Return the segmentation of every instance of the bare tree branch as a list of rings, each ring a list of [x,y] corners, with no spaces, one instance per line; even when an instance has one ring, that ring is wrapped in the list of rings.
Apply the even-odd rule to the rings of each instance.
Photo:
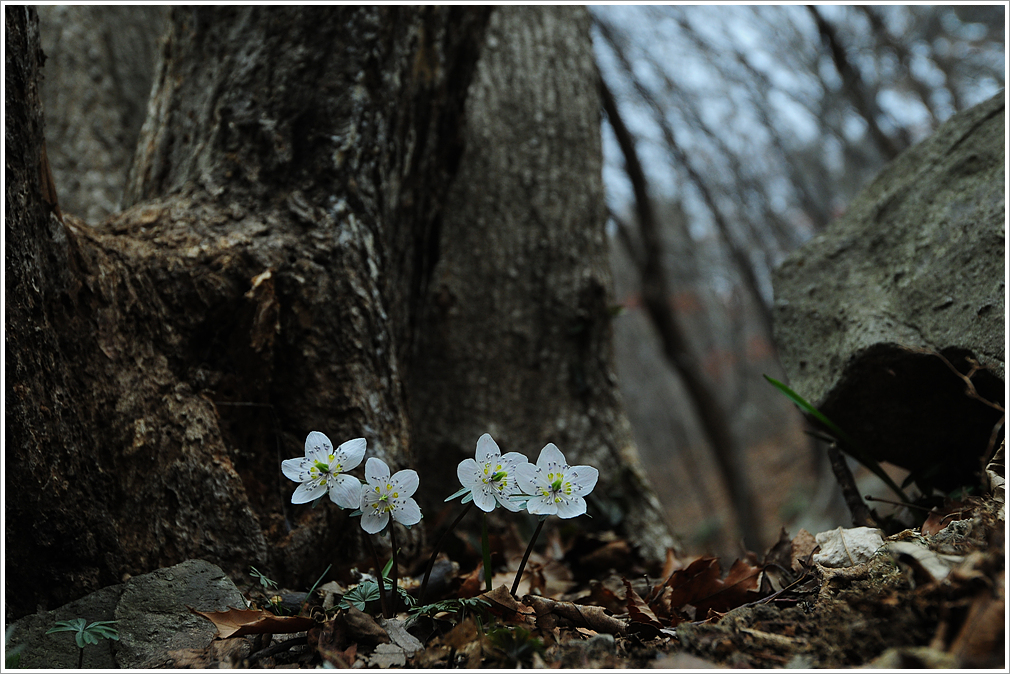
[[[668,299],[670,292],[662,262],[663,246],[654,212],[648,193],[647,180],[638,157],[633,138],[620,116],[613,95],[602,79],[600,86],[604,110],[625,158],[625,166],[635,194],[635,207],[645,255],[639,268],[643,302],[650,317],[660,335],[665,357],[678,373],[689,393],[691,402],[703,428],[727,487],[745,545],[752,550],[758,550],[761,540],[756,508],[737,443],[730,431],[730,420],[703,375]]]

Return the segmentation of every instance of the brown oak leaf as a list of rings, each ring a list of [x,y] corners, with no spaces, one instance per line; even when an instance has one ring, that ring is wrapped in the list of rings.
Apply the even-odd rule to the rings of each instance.
[[[629,581],[625,579],[624,582],[626,588],[627,606],[630,618],[633,622],[648,624],[661,629],[663,625],[649,606],[632,587]]]
[[[251,634],[258,634],[267,633],[272,634],[293,633],[307,631],[316,624],[312,618],[300,616],[279,616],[261,609],[244,609],[230,608],[225,611],[202,612],[187,606],[192,613],[201,616],[211,621],[217,629],[216,638],[223,639]]]

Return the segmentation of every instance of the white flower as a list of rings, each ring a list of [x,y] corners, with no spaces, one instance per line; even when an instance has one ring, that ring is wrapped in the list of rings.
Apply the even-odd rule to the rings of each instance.
[[[282,462],[282,473],[293,481],[301,483],[292,495],[292,503],[297,504],[310,502],[327,493],[335,504],[343,508],[357,508],[360,503],[361,484],[359,480],[343,473],[356,467],[361,463],[366,447],[366,439],[358,438],[347,441],[334,450],[328,437],[321,432],[313,431],[307,437],[305,443],[305,458],[294,458]]]
[[[490,435],[486,433],[479,438],[476,447],[476,459],[465,459],[457,466],[457,475],[463,487],[471,491],[474,503],[483,511],[490,512],[496,507],[496,502],[512,512],[520,511],[523,506],[509,500],[509,496],[520,494],[515,471],[517,466],[528,462],[525,456],[516,452],[511,452],[502,456],[499,448]]]
[[[382,460],[372,457],[367,460],[365,467],[366,484],[361,493],[360,508],[362,512],[361,526],[367,533],[374,534],[383,530],[388,522],[391,514],[394,520],[406,526],[417,524],[422,518],[421,511],[415,500],[411,496],[417,491],[419,480],[416,471],[409,469],[399,471],[391,477],[389,468]]]
[[[590,493],[597,483],[599,472],[596,468],[586,465],[570,466],[566,463],[564,455],[552,442],[543,448],[535,466],[528,463],[517,467],[517,483],[524,493],[533,495],[527,503],[527,512],[537,515],[556,515],[563,519],[575,517],[586,513],[586,504],[584,496]]]

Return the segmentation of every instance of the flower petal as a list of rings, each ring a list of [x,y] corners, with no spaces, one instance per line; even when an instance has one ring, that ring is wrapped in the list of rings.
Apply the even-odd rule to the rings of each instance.
[[[594,467],[586,465],[580,465],[569,468],[571,469],[565,473],[565,479],[571,482],[577,494],[585,495],[591,492],[597,483],[599,475],[599,471]]]
[[[292,504],[301,504],[310,502],[322,496],[326,493],[326,488],[319,481],[313,481],[309,482],[304,482],[297,487],[292,496],[291,500]]]
[[[527,504],[527,510],[530,514],[539,515],[552,515],[557,514],[558,509],[552,498],[548,495],[545,496],[541,495],[530,499]]]
[[[366,461],[365,470],[365,476],[368,483],[373,485],[378,484],[385,484],[389,477],[390,473],[388,465],[381,460],[375,457],[371,457]]]
[[[518,488],[524,493],[529,494],[536,494],[538,486],[546,483],[545,479],[541,477],[542,473],[538,467],[527,462],[528,463],[518,465],[515,471]]]
[[[390,481],[394,486],[395,491],[399,494],[398,498],[406,499],[412,496],[416,491],[419,484],[419,480],[417,472],[412,469],[404,469],[393,475]]]
[[[576,517],[586,513],[586,500],[580,496],[572,496],[567,498],[563,497],[556,504],[558,518],[565,519]]]
[[[392,516],[395,521],[408,526],[416,524],[422,519],[421,511],[416,501],[412,498],[395,499],[393,506]]]
[[[472,490],[480,483],[480,472],[477,462],[473,459],[467,458],[460,462],[457,467],[457,476],[462,486]]]
[[[361,504],[361,484],[358,479],[344,474],[339,474],[331,477],[330,481],[329,494],[330,499],[337,505],[343,508],[355,509],[359,508]]]
[[[526,456],[517,452],[509,452],[501,457],[501,462],[512,470],[516,466],[525,463],[529,463]]]
[[[485,433],[479,439],[476,446],[476,459],[477,463],[482,465],[488,461],[490,457],[501,456],[500,448],[489,434]]]
[[[365,454],[367,442],[364,438],[356,438],[343,443],[337,448],[336,455],[336,460],[341,464],[343,473],[358,466],[361,462]]]
[[[296,482],[302,482],[308,479],[308,470],[312,464],[310,460],[303,458],[295,458],[282,461],[282,473],[290,479]]]
[[[548,443],[541,451],[536,465],[546,471],[552,463],[558,466],[562,466],[566,465],[565,457],[561,451],[552,443]]]
[[[480,485],[474,488],[471,492],[473,496],[473,501],[483,512],[490,512],[494,510],[496,502],[495,496],[491,493],[493,490],[488,488],[485,484],[481,483]]]
[[[388,522],[389,518],[388,512],[381,508],[377,509],[370,508],[364,512],[361,518],[361,525],[364,531],[370,534],[376,534],[383,530]]]
[[[379,502],[380,498],[381,487],[373,485],[366,485],[362,487],[361,494],[361,510],[364,511],[368,508],[370,509],[373,504]]]
[[[313,431],[308,434],[305,443],[305,454],[307,458],[314,459],[320,455],[325,458],[332,450],[332,444],[326,435],[317,431]]]
[[[511,501],[508,497],[509,494],[501,494],[495,493],[494,496],[498,503],[507,510],[513,512],[517,512],[524,509],[524,505]],[[481,507],[479,503],[477,507]]]

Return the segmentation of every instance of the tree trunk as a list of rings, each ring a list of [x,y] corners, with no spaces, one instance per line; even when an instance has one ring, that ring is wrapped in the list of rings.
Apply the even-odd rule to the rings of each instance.
[[[55,182],[60,188],[61,208],[77,215],[89,222],[96,222],[119,210],[128,170],[146,112],[159,40],[167,24],[168,8],[163,6],[87,6],[43,5],[38,7],[42,47],[46,55],[41,95],[46,112],[46,139]]]
[[[613,372],[611,317],[612,283],[605,235],[598,77],[589,40],[590,18],[584,8],[503,7],[494,12],[466,107],[466,150],[441,223],[439,255],[429,287],[410,392],[422,478],[444,481],[443,497],[457,488],[450,466],[473,454],[476,437],[490,431],[504,451],[520,451],[534,462],[547,441],[556,443],[570,463],[588,463],[601,467],[601,479],[588,506],[598,526],[618,526],[650,558],[662,558],[666,547],[674,545],[661,515],[661,508],[642,472]]]
[[[280,474],[279,461],[300,455],[307,431],[322,430],[335,442],[361,436],[392,468],[419,467],[421,506],[438,503],[456,488],[455,465],[487,430],[532,459],[548,439],[604,470],[598,492],[621,502],[629,532],[651,527],[653,553],[670,540],[637,465],[611,372],[598,122],[586,16],[579,10],[501,10],[490,30],[477,81],[469,88],[491,10],[425,7],[174,8],[125,199],[128,210],[93,228],[70,215],[65,228],[46,216],[32,153],[43,141],[36,86],[39,55],[36,23],[22,8],[8,8],[7,128],[22,130],[28,152],[8,181],[8,372],[22,389],[8,395],[8,603],[14,616],[65,601],[119,578],[200,556],[238,574],[255,564],[292,586],[311,583],[326,564],[364,561],[359,522],[333,507],[291,506],[292,483]],[[533,90],[528,128],[474,147],[501,125],[508,97]],[[535,61],[564,64],[556,80],[519,67]],[[417,552],[422,528],[415,528],[404,552]],[[476,176],[497,190],[474,193]],[[499,67],[495,44],[507,50]]]

